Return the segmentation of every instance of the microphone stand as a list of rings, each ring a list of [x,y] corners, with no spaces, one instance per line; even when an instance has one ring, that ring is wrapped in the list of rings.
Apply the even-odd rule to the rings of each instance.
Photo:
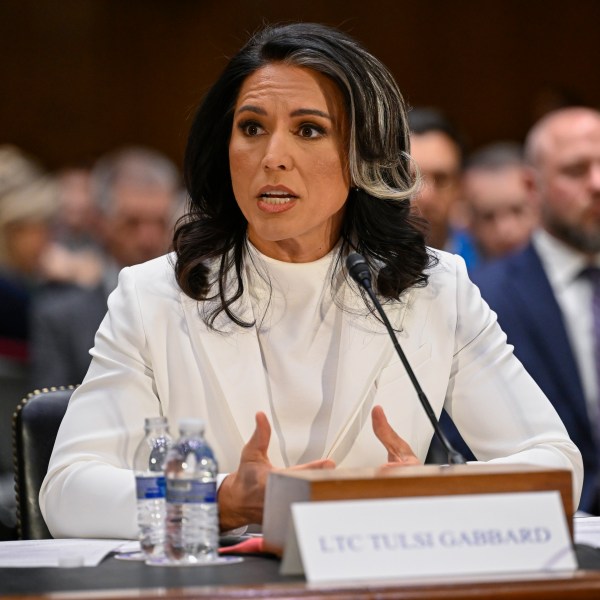
[[[385,326],[400,359],[410,379],[425,412],[434,429],[435,434],[447,452],[449,464],[465,464],[466,461],[462,454],[453,447],[441,428],[428,399],[420,385],[401,347],[391,324],[381,304],[373,291],[371,283],[371,273],[365,259],[359,253],[351,253],[346,260],[346,265],[350,275],[367,293],[380,316]]]

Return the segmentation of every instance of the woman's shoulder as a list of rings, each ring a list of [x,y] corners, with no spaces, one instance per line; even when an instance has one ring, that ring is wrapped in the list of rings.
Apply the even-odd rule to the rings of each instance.
[[[176,256],[173,252],[142,263],[124,268],[119,275],[119,285],[123,284],[127,281],[132,281],[137,289],[153,293],[162,292],[171,292],[179,290],[175,276],[175,268]]]
[[[437,279],[447,277],[455,278],[458,276],[466,275],[466,265],[464,260],[461,256],[444,251],[432,248],[428,248],[428,252],[432,258],[431,264],[426,271],[430,278]]]
[[[136,275],[136,277],[144,278],[148,277],[152,278],[159,274],[164,274],[167,272],[174,272],[174,269],[176,261],[176,255],[173,251],[153,259],[125,268]]]

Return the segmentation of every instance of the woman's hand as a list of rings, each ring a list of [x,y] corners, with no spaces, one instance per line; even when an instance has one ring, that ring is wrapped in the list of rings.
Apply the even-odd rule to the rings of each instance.
[[[413,465],[419,465],[420,462],[407,442],[402,439],[394,430],[390,425],[381,406],[375,406],[371,412],[373,430],[376,436],[381,442],[388,452],[388,462],[383,465],[383,467],[393,467]]]
[[[256,415],[256,425],[254,433],[242,450],[240,464],[237,471],[228,475],[223,481],[218,492],[218,499],[221,530],[225,531],[249,524],[262,524],[265,490],[268,474],[274,470],[267,454],[271,433],[271,428],[266,415],[260,411]],[[335,468],[335,463],[327,458],[291,467],[290,470],[317,468]]]
[[[229,474],[223,481],[218,491],[218,500],[221,530],[229,530],[252,523],[261,523],[262,517],[265,484],[268,474],[273,468],[268,458],[267,453],[271,431],[270,425],[266,416],[263,412],[257,412],[256,417],[256,426],[253,434],[242,450],[238,471]]]

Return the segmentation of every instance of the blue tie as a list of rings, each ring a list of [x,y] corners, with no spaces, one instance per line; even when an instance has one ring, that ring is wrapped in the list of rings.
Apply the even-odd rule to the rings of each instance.
[[[586,278],[592,284],[592,305],[593,325],[594,347],[594,355],[599,399],[600,401],[600,267],[589,266],[582,270],[581,276]]]

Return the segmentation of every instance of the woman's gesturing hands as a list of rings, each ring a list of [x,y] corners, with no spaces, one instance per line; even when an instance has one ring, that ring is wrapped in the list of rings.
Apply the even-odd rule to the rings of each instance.
[[[243,448],[238,470],[228,475],[219,487],[218,498],[221,530],[229,530],[253,523],[262,524],[265,490],[268,474],[275,470],[267,455],[271,432],[271,428],[266,415],[259,411],[256,415],[256,426],[252,436]],[[376,405],[372,411],[372,429],[388,453],[387,462],[383,467],[392,467],[421,464],[409,445],[395,432],[388,422],[382,407]],[[322,459],[289,468],[290,470],[335,468],[335,462],[329,459]]]
[[[218,497],[221,530],[228,530],[253,523],[262,524],[265,489],[268,474],[275,469],[270,462],[267,453],[272,429],[266,416],[263,412],[257,412],[256,417],[256,427],[252,436],[242,450],[240,464],[237,471],[228,475],[224,480],[219,488]],[[332,460],[322,459],[295,466],[292,470],[303,469],[334,468],[335,464]]]

